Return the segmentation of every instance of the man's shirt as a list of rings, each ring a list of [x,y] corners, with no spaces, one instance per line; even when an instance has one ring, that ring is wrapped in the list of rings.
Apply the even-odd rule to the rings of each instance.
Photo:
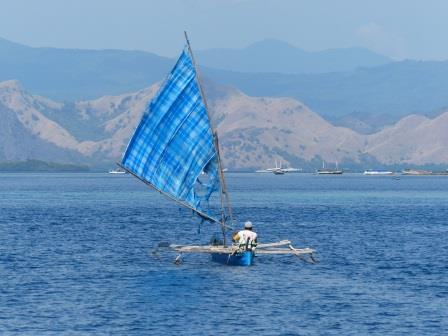
[[[254,232],[250,230],[242,230],[237,233],[236,238],[237,239],[239,244],[246,244],[247,241],[251,242],[255,242],[257,238],[257,233]]]

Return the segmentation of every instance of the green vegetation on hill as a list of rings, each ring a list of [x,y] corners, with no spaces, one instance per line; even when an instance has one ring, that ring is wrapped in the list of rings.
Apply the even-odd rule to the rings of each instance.
[[[25,160],[27,161],[0,162],[0,172],[86,172],[90,170],[88,166],[62,163],[39,161],[41,160]]]

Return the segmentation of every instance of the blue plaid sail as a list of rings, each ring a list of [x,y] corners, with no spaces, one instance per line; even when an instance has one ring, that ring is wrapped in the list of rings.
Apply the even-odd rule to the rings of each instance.
[[[122,160],[122,165],[138,177],[154,186],[158,190],[171,196],[198,212],[211,217],[208,211],[208,200],[213,191],[219,190],[217,155],[213,140],[213,136],[210,123],[196,78],[196,73],[189,53],[185,48],[163,86],[147,108],[127,148]],[[200,182],[198,178],[204,179],[204,175],[207,181]]]

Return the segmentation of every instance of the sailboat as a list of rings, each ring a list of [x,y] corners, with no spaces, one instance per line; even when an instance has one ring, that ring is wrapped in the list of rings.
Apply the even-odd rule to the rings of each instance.
[[[276,159],[275,162],[275,168],[268,168],[260,170],[257,170],[256,173],[272,173],[276,175],[283,175],[286,173],[296,173],[302,171],[302,169],[298,168],[284,168],[282,167],[282,163],[280,160],[280,164],[279,166]]]
[[[282,167],[281,161],[279,166],[278,167],[277,160],[275,160],[275,168],[270,168],[270,171],[275,175],[283,175],[285,174],[285,170]]]
[[[338,175],[343,174],[343,170],[340,170],[338,167],[338,162],[336,162],[336,168],[334,169],[325,167],[325,161],[323,161],[322,165],[322,169],[318,169],[316,172],[316,174],[323,175]]]
[[[179,253],[178,260],[182,253],[210,253],[213,261],[229,265],[249,266],[254,262],[255,250],[242,248],[228,243],[227,235],[232,229],[234,222],[230,200],[223,172],[217,130],[212,121],[188,37],[185,32],[186,44],[177,62],[159,91],[144,112],[142,118],[127,147],[119,166],[149,186],[182,206],[191,210],[203,221],[218,224],[222,235],[222,239],[215,239],[212,244],[195,246],[169,244],[168,248]],[[313,261],[313,250],[309,248],[299,249],[294,248],[288,239],[278,242],[257,245],[257,254],[290,254]],[[211,196],[218,193],[219,210],[209,205]]]

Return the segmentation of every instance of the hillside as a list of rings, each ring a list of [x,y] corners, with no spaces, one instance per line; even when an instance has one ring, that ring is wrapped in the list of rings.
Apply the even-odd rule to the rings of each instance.
[[[241,50],[221,50],[197,51],[198,58],[205,64],[228,70],[218,70],[211,67],[201,67],[204,77],[219,84],[235,87],[250,96],[289,97],[299,100],[333,124],[350,128],[360,133],[369,134],[375,133],[383,127],[411,114],[418,114],[434,117],[445,111],[448,106],[448,97],[444,89],[448,86],[448,62],[408,61],[387,63],[385,59],[360,49],[342,49],[308,53],[279,41],[268,40],[260,42]],[[99,97],[141,90],[162,80],[174,63],[172,59],[141,51],[60,49],[54,48],[33,48],[0,39],[0,81],[17,79],[31,92],[62,102],[69,101],[91,100]],[[312,73],[322,71],[336,71],[321,64],[334,64],[338,72]],[[294,73],[303,71],[306,67],[306,73]]]
[[[434,119],[421,116],[411,116],[372,135],[364,135],[344,127],[336,127],[319,116],[299,101],[289,98],[249,97],[236,89],[207,82],[206,89],[213,118],[217,121],[225,166],[231,169],[249,169],[271,166],[276,159],[286,164],[310,169],[319,166],[322,160],[329,162],[337,161],[346,166],[356,167],[413,164],[419,165],[436,164],[448,164],[448,111]],[[16,161],[30,159],[101,166],[109,165],[119,159],[146,105],[156,92],[157,85],[136,92],[114,96],[105,96],[95,100],[72,103],[58,103],[45,98],[27,93],[16,80],[0,83],[0,117],[4,122],[0,123],[0,160]]]
[[[0,83],[0,160],[4,161],[7,160],[18,161],[36,158],[46,161],[52,161],[55,157],[60,161],[78,163],[85,160],[82,154],[76,150],[76,142],[71,134],[57,123],[45,117],[42,111],[49,109],[60,109],[61,105],[40,97],[27,94],[23,91],[17,82],[13,81],[9,81]]]
[[[91,50],[48,48],[35,48],[16,43],[0,38],[0,81],[16,79],[23,83],[32,92],[58,100],[67,100],[71,101],[96,98],[101,96],[133,91],[143,88],[163,79],[176,60],[147,52],[132,50]],[[308,73],[352,70],[357,67],[374,66],[391,62],[388,58],[360,48],[338,49],[315,52],[307,52],[291,46],[284,42],[273,40],[266,40],[254,44],[242,50],[206,50],[196,52],[201,65],[242,72],[275,72],[292,73],[301,72]]]
[[[205,73],[216,81],[222,84],[237,87],[248,95],[263,96],[291,97],[302,101],[314,111],[334,123],[363,131],[363,127],[358,127],[356,123],[366,123],[365,132],[376,132],[383,126],[396,121],[410,114],[423,114],[429,116],[436,116],[446,109],[448,105],[448,96],[445,89],[448,85],[448,62],[431,62],[403,61],[376,67],[359,69],[350,72],[336,73],[292,75],[268,74],[248,74],[211,70]]]

